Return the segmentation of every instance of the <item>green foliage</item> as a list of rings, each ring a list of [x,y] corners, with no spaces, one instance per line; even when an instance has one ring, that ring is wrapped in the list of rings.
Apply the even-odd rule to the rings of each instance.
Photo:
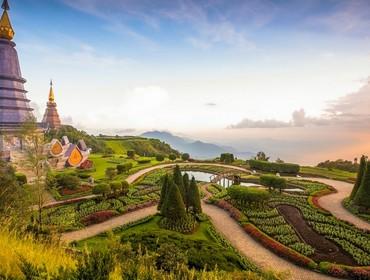
[[[315,167],[303,166],[300,169],[300,174],[306,177],[322,177],[331,179],[336,180],[354,183],[356,179],[356,173],[341,170],[335,169],[331,169]]]
[[[277,163],[258,160],[249,160],[248,162],[250,166],[251,169],[261,170],[262,171],[274,173],[293,174],[298,174],[300,170],[300,166],[296,164],[286,163]]]
[[[359,165],[357,162],[347,161],[349,160],[337,159],[339,160],[332,161],[328,160],[324,162],[320,162],[317,166],[317,167],[331,169],[336,169],[351,172],[357,172],[359,167]]]
[[[117,175],[117,171],[116,168],[112,167],[108,167],[107,169],[106,167],[105,173],[106,177],[110,180],[113,180],[116,175]]]
[[[187,201],[186,200],[186,192],[185,188],[181,171],[180,167],[177,165],[176,165],[173,171],[173,180],[174,182],[177,186],[180,192],[183,202]]]
[[[267,157],[265,153],[263,151],[259,151],[261,152],[258,152],[255,158],[255,160],[260,161],[264,161],[268,162],[270,158],[271,157]]]
[[[175,161],[177,159],[177,155],[172,153],[170,155],[169,153],[169,158],[171,161]]]
[[[224,163],[229,164],[233,163],[235,159],[234,160],[234,155],[230,153],[222,153],[220,157],[220,161]]]
[[[168,193],[169,183],[169,179],[168,175],[165,175],[163,181],[162,179],[162,184],[160,198],[158,205],[158,210],[160,210],[162,215],[164,215],[164,207],[162,211],[162,207],[165,201],[166,201],[166,197]]]
[[[127,157],[133,159],[134,159],[135,155],[135,151],[132,150],[128,150],[127,153]]]
[[[265,186],[269,188],[270,190],[273,189],[279,189],[281,193],[282,188],[283,189],[286,188],[286,179],[278,176],[270,175],[261,175],[260,178],[260,183]]]
[[[156,160],[160,162],[164,161],[165,157],[163,155],[159,154],[157,155],[156,156]]]
[[[151,159],[149,158],[141,158],[136,161],[140,164],[146,164],[151,162]]]
[[[182,160],[184,161],[188,161],[190,159],[190,155],[187,153],[185,153],[181,155]]]
[[[75,279],[85,279],[108,280],[110,274],[113,270],[115,266],[115,262],[114,257],[110,252],[106,251],[96,251],[87,255],[83,255],[79,260],[75,274]]]
[[[177,221],[185,218],[186,216],[185,208],[181,194],[178,187],[172,178],[169,178],[168,183],[168,189],[167,194],[163,203],[162,210],[162,215],[170,220],[175,221]],[[181,179],[182,181],[182,176]]]
[[[23,185],[27,184],[27,176],[25,174],[19,173],[14,174],[16,175],[17,183],[18,181],[19,185],[23,186]]]
[[[92,149],[94,153],[103,153],[106,151],[107,147],[104,141],[100,140],[96,137],[92,135],[88,135],[86,132],[77,130],[77,129],[71,126],[65,125],[59,129],[50,131],[45,134],[45,139],[46,137],[47,141],[51,141],[53,138],[60,139],[64,136],[68,137],[70,142],[73,143],[77,143],[79,139],[80,140],[83,139],[88,147]]]
[[[270,195],[266,190],[255,188],[239,186],[232,186],[227,189],[227,192],[231,199],[232,199],[238,202],[238,204],[244,205],[252,203],[260,204],[269,199]]]
[[[109,184],[103,183],[99,184],[98,183],[95,187],[94,185],[93,191],[92,189],[93,194],[103,194],[101,195],[105,196],[111,192],[111,188]]]
[[[132,170],[133,164],[131,162],[127,162],[127,163],[117,165],[117,170],[118,174],[128,173],[130,170],[131,168]]]
[[[184,199],[185,197],[184,202],[187,213],[188,212],[191,200],[190,183],[189,176],[186,172],[183,176],[183,183],[185,194]]]
[[[360,187],[359,188],[354,198],[354,204],[366,208],[370,208],[370,162],[366,162],[366,168],[364,172]]]
[[[351,201],[355,196],[362,182],[362,180],[366,170],[366,165],[367,159],[363,154],[360,161],[360,167],[359,165],[358,172],[356,182],[351,193],[350,197]]]
[[[190,183],[189,192],[189,197],[188,195],[189,201],[189,208],[191,212],[197,214],[202,213],[201,202],[200,198],[199,189],[196,182],[194,177],[193,176]]]
[[[188,263],[187,257],[185,252],[184,252],[175,245],[173,244],[163,243],[159,248],[157,252],[158,255],[156,259],[156,265],[158,269],[169,272],[175,270],[178,264],[182,264],[187,265]]]
[[[73,174],[67,173],[61,173],[56,176],[57,185],[60,187],[64,187],[73,190],[77,189],[80,186],[81,182],[81,181],[79,177]]]

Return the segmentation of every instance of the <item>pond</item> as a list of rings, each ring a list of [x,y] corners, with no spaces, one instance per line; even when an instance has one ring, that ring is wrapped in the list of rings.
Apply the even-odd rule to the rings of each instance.
[[[214,174],[205,172],[195,171],[186,171],[190,178],[194,176],[194,177],[197,181],[206,182],[210,182],[212,176],[213,178]],[[222,179],[216,183],[222,186],[227,187],[231,186],[233,183],[233,181],[226,178],[224,179]],[[247,187],[260,187],[260,185],[249,183],[242,182],[241,185]],[[183,174],[186,172],[182,172]]]

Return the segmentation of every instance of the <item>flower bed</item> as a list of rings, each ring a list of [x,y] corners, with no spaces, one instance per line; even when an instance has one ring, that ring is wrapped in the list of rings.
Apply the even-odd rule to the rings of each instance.
[[[253,225],[249,223],[243,225],[243,229],[250,235],[264,246],[280,256],[287,259],[292,262],[298,265],[311,268],[316,268],[317,264],[311,259],[302,255],[291,249],[276,241],[265,234]]]
[[[319,266],[320,271],[322,272],[338,278],[342,278],[357,279],[361,280],[370,279],[370,268],[369,266],[365,267],[354,267],[341,265],[325,262],[321,262]]]
[[[107,210],[106,211],[102,211],[93,213],[83,218],[81,221],[83,225],[87,226],[95,224],[101,223],[110,219],[118,214],[118,212],[117,211]]]
[[[219,207],[229,212],[230,216],[238,222],[240,223],[245,222],[247,221],[247,217],[240,211],[231,204],[228,202],[222,199],[223,200],[216,201],[215,205],[216,204]]]
[[[337,192],[336,191],[336,190],[328,186],[328,189],[321,190],[313,193],[308,197],[308,203],[313,207],[323,212],[329,213],[326,209],[322,208],[320,204],[319,203],[319,198],[326,195]]]
[[[64,196],[68,195],[72,195],[74,194],[87,192],[91,190],[91,186],[87,185],[83,185],[76,189],[63,188],[59,190],[60,195]]]

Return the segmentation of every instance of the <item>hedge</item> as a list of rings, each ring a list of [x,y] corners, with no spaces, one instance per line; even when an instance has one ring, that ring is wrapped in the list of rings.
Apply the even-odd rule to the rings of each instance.
[[[300,170],[300,166],[298,164],[284,163],[279,163],[263,161],[255,160],[249,160],[248,162],[250,166],[250,168],[267,172],[277,173],[294,174],[298,174]]]

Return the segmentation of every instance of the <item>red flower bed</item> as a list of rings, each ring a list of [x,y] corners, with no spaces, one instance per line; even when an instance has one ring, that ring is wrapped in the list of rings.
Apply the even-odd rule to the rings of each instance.
[[[59,192],[62,196],[71,195],[79,193],[86,192],[90,190],[91,190],[91,186],[87,185],[83,185],[78,188],[73,190],[72,189],[64,188],[60,189]]]
[[[105,221],[117,215],[117,213],[116,211],[108,210],[106,211],[102,211],[91,214],[83,218],[81,221],[85,226],[88,226],[93,224],[97,224]]]
[[[216,205],[221,208],[229,212],[230,216],[234,219],[239,222],[244,218],[244,214],[236,208],[231,204],[228,202],[224,200],[220,200],[216,202]]]
[[[243,227],[246,232],[261,243],[262,245],[271,250],[280,256],[285,258],[299,265],[306,267],[314,268],[318,265],[312,260],[304,256],[285,246],[271,238],[262,232],[251,224],[245,224]]]
[[[142,209],[156,205],[159,202],[155,200],[150,200],[152,201],[148,201],[141,204],[130,205],[127,207],[127,211],[125,212],[132,212],[137,210]]]

